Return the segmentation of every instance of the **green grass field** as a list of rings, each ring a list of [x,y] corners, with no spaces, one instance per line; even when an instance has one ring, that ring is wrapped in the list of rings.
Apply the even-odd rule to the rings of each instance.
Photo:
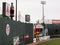
[[[43,42],[36,45],[60,45],[60,39],[56,39],[54,40],[50,40],[46,42]]]

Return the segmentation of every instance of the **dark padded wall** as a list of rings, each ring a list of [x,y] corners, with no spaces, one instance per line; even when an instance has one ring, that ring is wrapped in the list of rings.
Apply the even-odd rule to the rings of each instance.
[[[16,22],[16,21],[12,21],[13,20],[7,19],[7,18],[2,18],[0,19],[0,45],[13,45],[13,37],[15,37],[15,36],[25,36],[27,32],[30,36],[29,40],[26,40],[29,41],[30,44],[32,41],[33,38],[31,38],[33,36],[33,33],[32,32],[33,32],[33,27],[32,27],[33,25],[32,24],[25,24],[26,23]],[[6,26],[8,24],[10,25],[10,33],[9,36],[6,35]],[[26,39],[24,38],[23,42],[20,43],[20,45],[25,45],[25,43],[26,41],[25,41]],[[27,29],[26,31],[25,29]],[[28,31],[29,30],[29,31]]]
[[[25,43],[29,43],[33,42],[33,24],[25,23],[25,30],[27,35],[28,33],[29,37],[29,38],[25,40]]]
[[[60,34],[60,24],[47,24],[48,31],[49,33],[47,34],[51,35],[55,35]]]

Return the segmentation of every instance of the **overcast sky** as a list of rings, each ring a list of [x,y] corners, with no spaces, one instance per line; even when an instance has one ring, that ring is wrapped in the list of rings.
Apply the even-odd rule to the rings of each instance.
[[[33,23],[37,21],[38,19],[41,20],[42,18],[42,9],[41,0],[17,0],[18,2],[18,14],[20,10],[20,13],[23,19],[22,18],[23,22],[25,18],[24,19],[25,15],[25,14],[29,14],[31,17],[31,22],[33,22]],[[44,10],[45,19],[60,19],[60,0],[46,0],[46,3],[44,7],[45,11]],[[15,0],[0,0],[0,13],[2,13],[2,2],[6,2],[10,3],[13,2],[15,7]]]

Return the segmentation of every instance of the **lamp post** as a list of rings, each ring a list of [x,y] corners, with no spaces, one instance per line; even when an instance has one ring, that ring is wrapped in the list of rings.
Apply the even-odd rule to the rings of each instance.
[[[17,0],[16,1],[16,18],[15,16],[17,22]]]
[[[41,1],[41,4],[42,4],[42,16],[43,16],[43,23],[42,24],[43,25],[43,34],[45,29],[45,24],[44,24],[44,5],[46,4],[46,1],[43,1],[43,0]],[[44,34],[43,35],[44,35]]]

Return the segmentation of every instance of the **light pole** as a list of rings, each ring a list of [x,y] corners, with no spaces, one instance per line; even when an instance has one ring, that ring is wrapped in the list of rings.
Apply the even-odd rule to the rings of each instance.
[[[15,16],[17,22],[17,0],[16,1],[16,18]]]
[[[42,0],[41,2],[42,6],[42,11],[43,21],[42,26],[43,24],[43,33],[44,33],[45,29],[44,18],[44,6],[46,3],[47,2]],[[44,35],[44,34],[43,34],[43,35]]]

